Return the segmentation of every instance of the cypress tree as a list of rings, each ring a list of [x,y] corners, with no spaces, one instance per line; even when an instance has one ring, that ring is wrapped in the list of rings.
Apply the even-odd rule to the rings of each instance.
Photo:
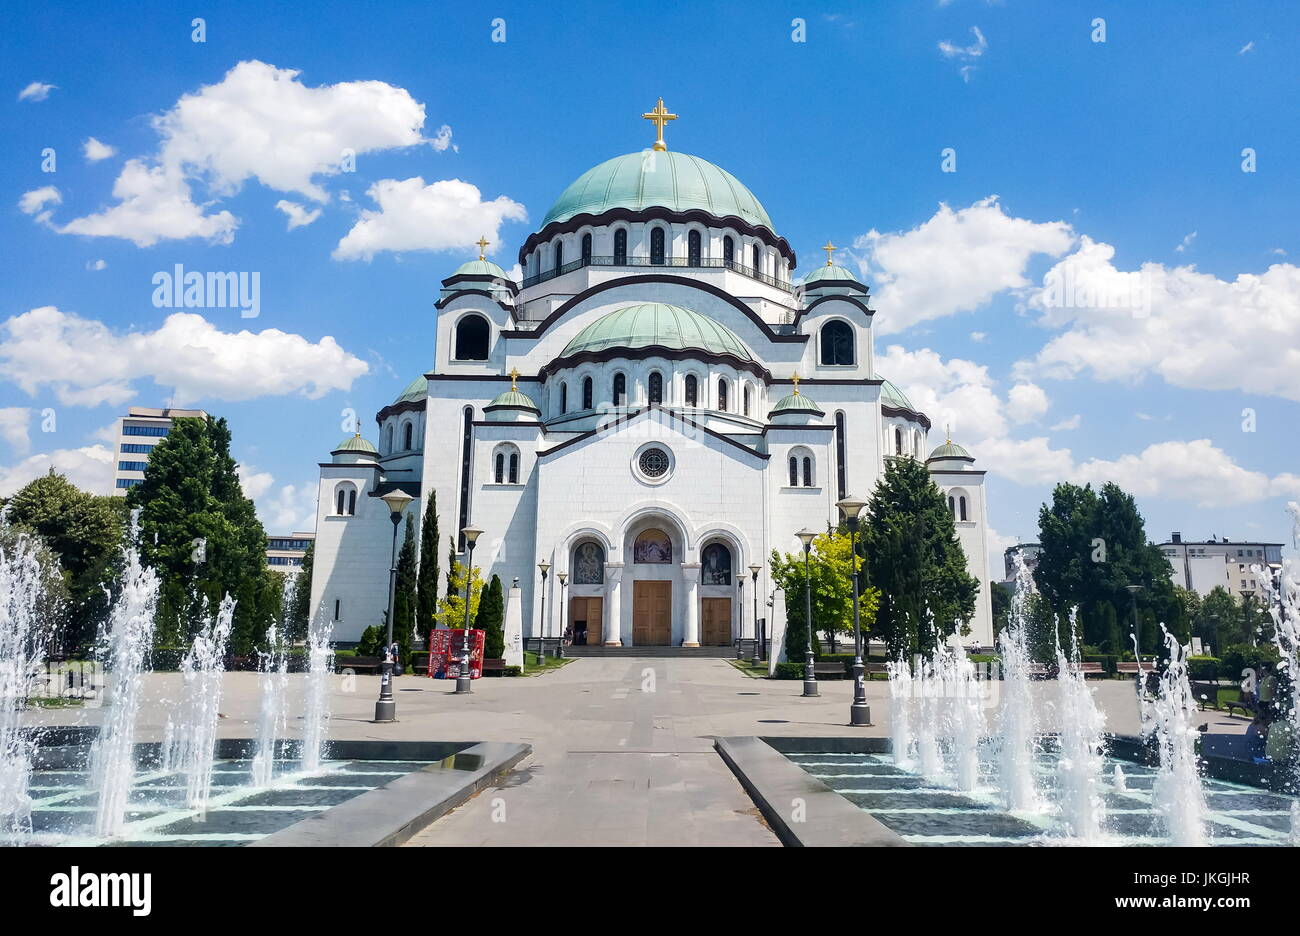
[[[494,574],[489,586],[480,601],[474,627],[485,632],[484,658],[489,659],[500,659],[504,652],[504,634],[503,630],[504,608],[504,595],[501,581],[498,575]]]
[[[403,542],[398,556],[394,605],[393,639],[399,646],[402,659],[409,659],[412,637],[415,625],[415,612],[417,581],[416,560],[416,543],[413,527],[413,515],[407,514]]]
[[[419,564],[415,620],[418,633],[427,637],[428,632],[434,627],[434,616],[437,611],[438,597],[438,569],[436,558],[439,537],[436,492],[431,490],[422,525],[420,539]]]

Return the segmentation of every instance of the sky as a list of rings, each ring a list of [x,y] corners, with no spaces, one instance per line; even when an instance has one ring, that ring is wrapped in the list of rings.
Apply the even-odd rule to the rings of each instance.
[[[878,368],[933,419],[935,445],[947,426],[989,472],[990,551],[998,578],[1005,545],[1036,540],[1038,511],[1057,481],[1116,482],[1136,496],[1151,539],[1223,537],[1292,543],[1286,502],[1300,499],[1300,250],[1299,7],[1285,3],[922,1],[825,5],[800,3],[332,4],[207,3],[198,11],[164,5],[8,4],[0,13],[0,243],[0,497],[54,466],[85,488],[111,487],[115,420],[130,406],[196,406],[228,418],[245,485],[270,533],[312,529],[318,469],[354,412],[373,436],[373,414],[432,365],[437,288],[486,233],[491,257],[510,270],[520,245],[568,183],[601,160],[644,148],[654,137],[641,115],[661,96],[679,119],[667,127],[668,145],[726,167],[757,195],[807,272],[829,238],[872,290]],[[247,301],[202,308],[168,308],[157,282],[176,270],[243,274]]]

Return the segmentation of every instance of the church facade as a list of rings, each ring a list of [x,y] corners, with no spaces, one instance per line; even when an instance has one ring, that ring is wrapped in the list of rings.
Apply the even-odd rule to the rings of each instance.
[[[568,629],[577,643],[611,646],[722,646],[755,633],[753,590],[757,584],[760,616],[768,614],[770,552],[797,552],[801,528],[821,532],[839,519],[835,501],[849,493],[867,499],[889,458],[922,458],[948,499],[970,570],[981,586],[968,642],[989,646],[993,639],[987,566],[984,474],[966,450],[952,443],[929,447],[930,420],[875,369],[869,289],[829,255],[802,278],[795,278],[796,256],[751,191],[728,172],[698,157],[669,151],[663,141],[663,101],[647,116],[659,129],[654,148],[606,160],[570,184],[519,250],[520,282],[481,254],[441,281],[433,365],[377,414],[377,439],[349,437],[321,464],[312,605],[333,621],[336,641],[355,641],[386,611],[393,525],[382,495],[398,487],[418,499],[408,508],[418,523],[435,494],[443,546],[435,557],[444,589],[449,551],[466,546],[458,531],[470,525],[483,531],[472,557],[485,579],[519,580],[524,634],[554,637]]]

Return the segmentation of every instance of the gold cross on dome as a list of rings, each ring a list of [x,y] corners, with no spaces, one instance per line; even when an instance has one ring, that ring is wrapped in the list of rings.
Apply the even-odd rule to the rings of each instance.
[[[947,444],[951,444],[951,431],[950,424],[946,424],[945,427],[946,440]]]
[[[479,248],[479,260],[481,261],[485,260],[485,251],[490,242],[487,241],[483,235],[481,235],[480,240],[476,242],[476,243]]]
[[[656,125],[657,133],[657,139],[653,146],[655,151],[664,151],[668,150],[663,138],[664,125],[669,121],[678,119],[678,115],[670,113],[665,107],[662,97],[660,97],[654,110],[643,114],[642,118],[652,121]]]
[[[839,249],[828,240],[828,243],[820,249],[821,249],[827,252],[827,258],[826,265],[829,266],[833,265],[832,260],[834,251]]]
[[[519,375],[517,368],[512,368],[510,375],[512,382],[512,391],[517,390],[517,379]]]
[[[798,396],[800,392],[798,386],[801,378],[796,370],[792,376],[792,381],[794,385],[793,395]]]

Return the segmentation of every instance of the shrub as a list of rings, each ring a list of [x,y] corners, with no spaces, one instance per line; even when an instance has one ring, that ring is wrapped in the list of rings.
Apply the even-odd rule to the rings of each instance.
[[[522,675],[522,667],[513,665],[505,667],[502,671],[501,675],[505,677],[517,677]]]
[[[1188,672],[1191,680],[1212,681],[1217,679],[1219,674],[1220,659],[1215,657],[1199,656],[1188,657]]]
[[[775,678],[780,679],[793,679],[802,680],[804,677],[804,664],[792,662],[777,662],[775,670]]]
[[[386,637],[386,628],[375,625],[366,628],[357,642],[354,655],[367,657],[382,656]]]
[[[1219,671],[1225,679],[1240,680],[1243,669],[1250,668],[1258,670],[1262,663],[1277,663],[1280,658],[1275,647],[1270,644],[1256,646],[1248,644],[1235,644],[1226,648],[1221,656],[1221,664]]]

